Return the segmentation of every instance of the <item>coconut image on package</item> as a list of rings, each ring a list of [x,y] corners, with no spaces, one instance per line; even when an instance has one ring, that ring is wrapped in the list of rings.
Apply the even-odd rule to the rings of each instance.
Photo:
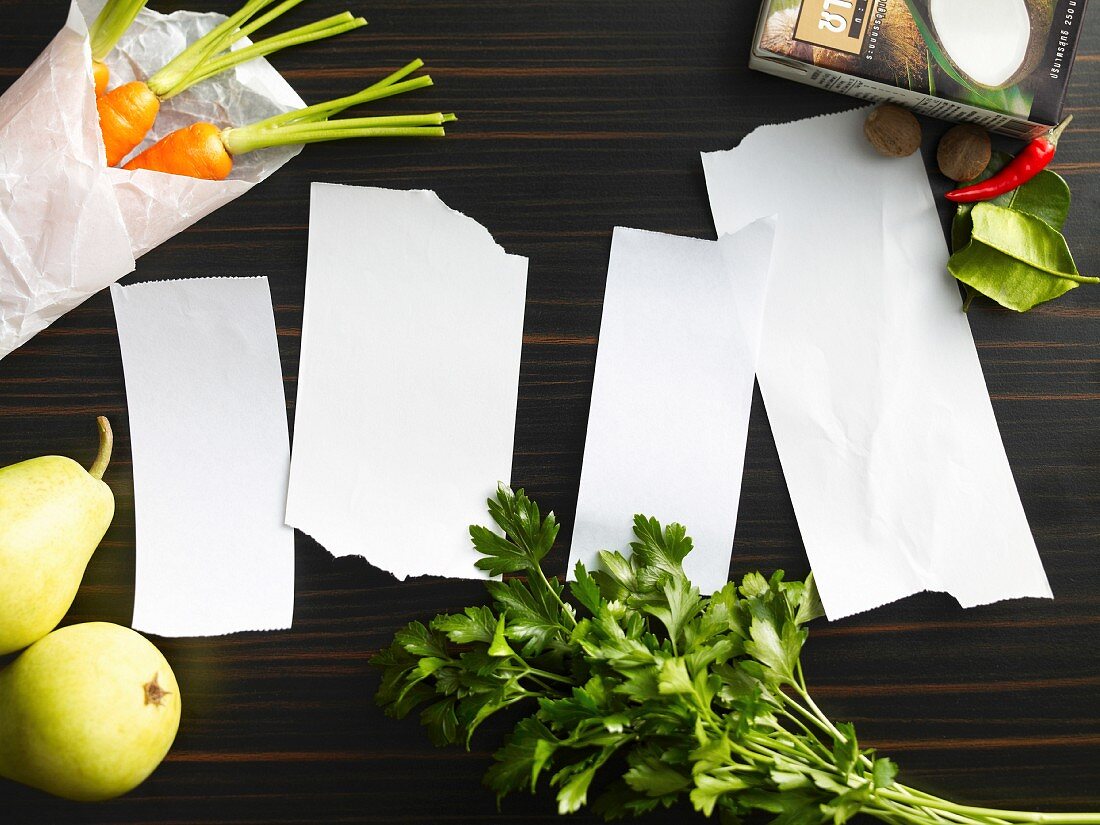
[[[1087,0],[764,0],[749,66],[763,71],[865,99],[900,103],[926,115],[975,123],[1014,136],[1031,137],[1058,123]]]

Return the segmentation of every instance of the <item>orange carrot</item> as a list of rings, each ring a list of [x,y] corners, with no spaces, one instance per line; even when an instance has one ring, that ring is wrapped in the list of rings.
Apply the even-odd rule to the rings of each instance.
[[[431,137],[444,135],[443,124],[456,119],[454,115],[440,113],[328,120],[330,116],[357,104],[394,95],[432,84],[427,75],[403,82],[398,82],[424,64],[417,59],[388,77],[357,94],[285,113],[242,127],[222,129],[211,123],[202,122],[174,131],[138,155],[123,167],[128,170],[142,169],[213,180],[223,180],[231,173],[234,156],[264,148],[289,144],[300,144],[356,137]]]
[[[89,28],[89,35],[95,91],[97,98],[105,92],[109,81],[110,72],[104,60],[122,35],[129,27],[138,13],[146,5],[146,0],[108,0]]]
[[[120,86],[96,98],[108,165],[115,166],[142,141],[155,122],[161,103],[193,85],[250,60],[284,48],[332,36],[365,25],[366,21],[346,12],[276,35],[239,49],[231,50],[231,46],[304,0],[286,0],[257,18],[258,13],[276,0],[249,0],[237,13],[188,46],[146,81],[136,81]]]
[[[105,92],[109,81],[110,73],[108,66],[104,62],[93,59],[92,64],[95,94],[97,98]]]
[[[148,169],[210,180],[224,180],[231,171],[233,162],[222,141],[220,128],[208,122],[199,122],[174,131],[151,146],[125,165],[125,170]]]
[[[160,100],[144,82],[132,81],[116,88],[98,97],[96,102],[105,146],[108,165],[115,165],[138,145],[152,127],[159,111]]]

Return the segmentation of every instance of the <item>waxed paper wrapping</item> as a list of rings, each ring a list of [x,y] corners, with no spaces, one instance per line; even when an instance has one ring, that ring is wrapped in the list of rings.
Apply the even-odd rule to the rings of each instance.
[[[263,150],[240,157],[227,181],[207,181],[141,170],[133,172],[107,167],[95,103],[87,29],[105,0],[74,1],[64,27],[27,70],[0,98],[0,358],[5,357],[63,314],[135,269],[135,259],[262,181],[300,151],[300,146]],[[173,130],[198,119],[222,125],[243,125],[305,104],[268,62],[259,58],[194,87],[164,103],[153,130],[136,152]],[[111,86],[151,75],[188,44],[225,19],[222,15],[180,11],[167,16],[144,9],[107,59],[111,72]]]

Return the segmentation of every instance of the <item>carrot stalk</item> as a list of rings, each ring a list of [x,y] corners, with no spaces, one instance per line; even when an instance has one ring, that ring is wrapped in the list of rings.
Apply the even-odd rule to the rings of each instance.
[[[247,61],[270,54],[281,49],[333,36],[366,25],[364,18],[357,18],[346,12],[261,40],[244,48],[230,51],[231,47],[249,34],[299,3],[303,0],[287,0],[261,17],[241,27],[243,23],[270,4],[273,0],[251,0],[238,13],[187,48],[149,78],[148,84],[161,100],[166,100],[180,93],[189,87]]]
[[[244,37],[250,36],[253,32],[287,12],[305,0],[284,0],[284,2],[244,26],[237,29],[237,37],[229,43],[229,47]]]
[[[221,129],[210,123],[197,123],[171,133],[125,165],[128,170],[144,169],[217,180],[226,178],[231,173],[233,156],[282,145],[311,143],[352,138],[385,137],[441,137],[445,135],[444,124],[457,120],[454,114],[441,112],[407,115],[391,115],[330,120],[330,116],[359,103],[394,95],[432,84],[429,76],[404,80],[408,75],[423,65],[422,61],[416,60],[359,93],[285,113],[244,126]]]
[[[249,60],[264,56],[278,50],[334,36],[367,24],[363,18],[354,18],[349,12],[345,12],[260,41],[244,48],[232,51],[206,63],[196,70],[178,90],[174,89],[165,95],[161,95],[162,100],[167,99],[182,90]]]
[[[393,96],[432,85],[432,78],[426,75],[414,79],[385,86],[378,84],[367,88],[356,94],[274,116],[255,123],[249,127],[256,130],[271,129],[306,122],[314,122],[324,119],[356,105]]]
[[[212,55],[228,49],[237,38],[238,30],[260,11],[274,2],[274,0],[249,0],[235,13],[184,49],[146,81],[160,97],[175,87]]]
[[[432,113],[431,114],[354,118],[350,118],[333,121],[311,122],[258,131],[251,126],[227,129],[222,132],[221,137],[227,151],[233,156],[265,148],[289,144],[301,144],[361,137],[441,137],[445,135],[444,129],[423,128],[438,127],[457,119],[454,114]]]
[[[91,47],[91,56],[94,61],[102,62],[115,46],[122,35],[129,27],[138,13],[146,5],[146,0],[109,0],[97,16],[89,28],[89,35]]]
[[[144,7],[146,0],[108,0],[89,28],[89,34],[95,91],[97,97],[105,92],[109,81],[109,70],[104,60],[113,49],[122,35],[129,27],[140,10]]]

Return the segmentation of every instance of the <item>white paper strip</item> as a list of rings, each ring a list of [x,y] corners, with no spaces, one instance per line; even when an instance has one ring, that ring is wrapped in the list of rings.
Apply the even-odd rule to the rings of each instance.
[[[485,522],[485,501],[511,471],[528,260],[506,253],[480,224],[450,209],[431,191],[398,191],[314,183],[312,187],[304,322],[287,523],[309,534],[336,556],[359,555],[399,577],[427,574],[470,578],[478,576],[468,526]]]
[[[126,378],[135,492],[137,555],[133,627],[163,636],[199,636],[291,627],[294,591],[294,535],[283,523],[289,465],[289,440],[280,361],[267,278],[202,278],[111,287]]]
[[[957,286],[946,271],[946,245],[921,157],[883,158],[874,153],[861,133],[866,109],[755,130],[736,149],[702,156],[717,231],[732,232],[763,215],[779,213],[776,253],[760,352],[759,379],[795,511],[829,617],[848,616],[923,590],[951,592],[964,607],[1022,596],[1050,597],[1051,593],[1006,458]]]
[[[690,578],[705,592],[717,591],[727,580],[735,529],[759,339],[775,224],[767,218],[717,242],[618,228],[614,229],[578,503],[569,561],[570,574],[579,559],[592,570],[599,549],[625,550],[632,538],[633,515],[637,513],[686,525],[696,547],[684,562]]]

